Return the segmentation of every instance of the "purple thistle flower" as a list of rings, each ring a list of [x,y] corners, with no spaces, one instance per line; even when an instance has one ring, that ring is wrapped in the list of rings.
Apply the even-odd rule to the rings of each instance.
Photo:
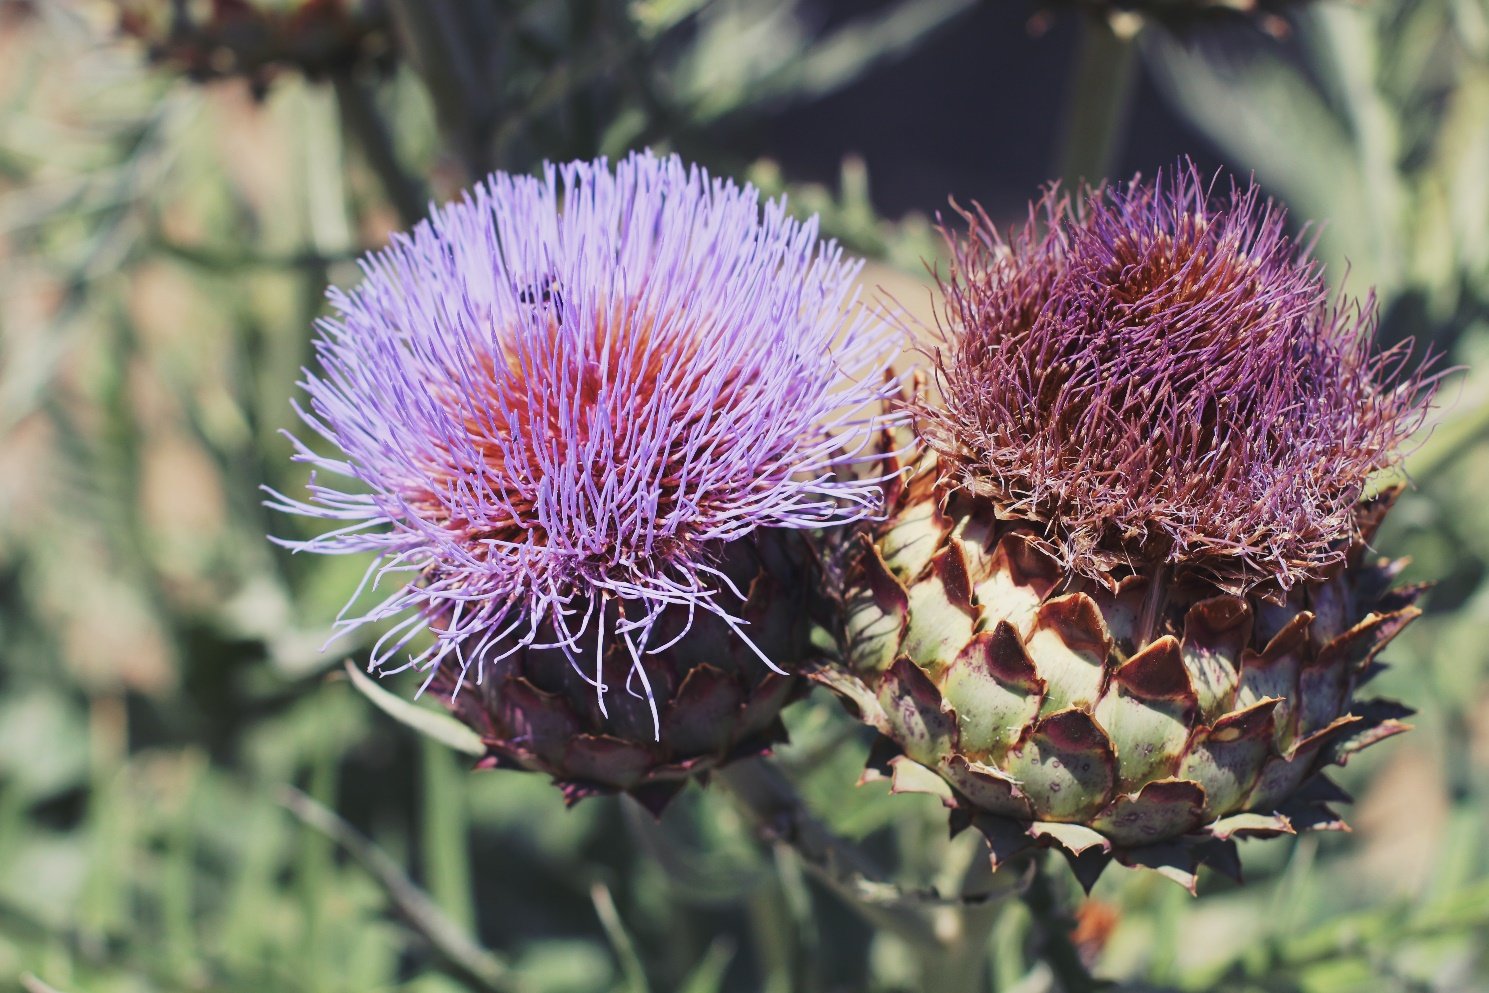
[[[417,665],[433,678],[452,661],[439,685],[455,688],[520,650],[558,649],[592,688],[605,712],[605,653],[623,643],[629,693],[653,698],[645,658],[684,637],[692,621],[653,640],[664,611],[713,616],[771,665],[728,605],[746,598],[719,566],[726,547],[762,528],[811,529],[858,520],[877,511],[878,482],[849,472],[878,426],[894,338],[858,301],[853,283],[859,267],[818,236],[817,222],[792,220],[783,205],[677,159],[630,155],[612,173],[604,160],[548,166],[542,178],[497,174],[363,262],[364,281],[351,292],[329,291],[335,315],[319,323],[319,372],[306,372],[304,422],[340,452],[326,456],[297,441],[297,459],[316,466],[307,501],[274,494],[276,509],[335,522],[339,527],[290,548],[326,553],[377,553],[363,584],[396,574],[401,587],[360,618],[337,618],[340,631],[404,615],[375,645],[368,669],[377,671],[425,630],[434,638],[390,672]]]
[[[1410,367],[1409,346],[1373,353],[1376,302],[1331,298],[1318,264],[1286,232],[1284,211],[1251,185],[1218,197],[1187,162],[1156,182],[1080,191],[1076,205],[1053,187],[1031,211],[1026,228],[1005,240],[981,211],[963,213],[971,229],[962,237],[948,235],[953,253],[938,372],[945,403],[922,408],[926,437],[961,486],[996,503],[1004,515],[1041,524],[1072,571],[1098,576],[1120,567],[1173,566],[1237,591],[1264,585],[1286,588],[1340,566],[1354,529],[1354,510],[1370,475],[1397,462],[1401,443],[1422,421],[1436,379]]]

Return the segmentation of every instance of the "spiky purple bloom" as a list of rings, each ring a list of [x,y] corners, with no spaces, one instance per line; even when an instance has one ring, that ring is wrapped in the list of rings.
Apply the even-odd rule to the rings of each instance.
[[[1331,298],[1318,264],[1286,232],[1284,211],[1250,184],[1219,196],[1187,162],[1156,182],[1080,191],[1075,201],[1053,188],[1031,209],[1027,227],[1005,239],[983,212],[967,213],[968,233],[949,237],[953,253],[938,370],[945,402],[922,410],[928,440],[963,488],[994,501],[1004,515],[1041,524],[1069,569],[1089,575],[1168,564],[1236,592],[1264,585],[1284,589],[1340,565],[1353,533],[1354,510],[1369,476],[1397,461],[1401,443],[1422,421],[1433,382],[1411,367],[1409,347],[1374,353],[1375,302]]]
[[[377,670],[427,630],[434,638],[397,667],[418,666],[455,689],[520,650],[558,649],[592,686],[604,711],[605,653],[623,644],[629,694],[651,697],[646,658],[686,635],[688,624],[667,623],[665,639],[653,638],[660,616],[707,614],[751,645],[745,622],[728,608],[746,597],[718,567],[726,547],[763,528],[810,529],[862,519],[878,508],[879,487],[861,474],[844,473],[877,427],[893,341],[884,324],[858,303],[853,285],[859,266],[775,201],[677,159],[632,154],[612,171],[604,160],[546,167],[542,178],[497,174],[363,262],[364,281],[350,292],[330,291],[334,315],[320,323],[319,372],[306,372],[307,424],[339,452],[326,456],[299,442],[297,458],[316,467],[307,501],[276,495],[277,509],[335,522],[339,527],[292,548],[323,553],[377,553],[368,578],[400,577],[399,588],[365,615],[339,621],[343,630],[403,615],[376,645],[369,666]]]

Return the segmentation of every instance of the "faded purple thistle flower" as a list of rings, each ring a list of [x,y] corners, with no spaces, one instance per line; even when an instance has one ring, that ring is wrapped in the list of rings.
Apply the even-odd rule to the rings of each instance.
[[[1217,198],[1190,163],[1152,183],[1081,191],[1075,205],[1053,187],[1031,211],[1027,228],[1005,240],[983,212],[967,213],[968,233],[949,237],[954,256],[937,369],[946,402],[922,409],[927,439],[963,487],[994,502],[1009,516],[1041,524],[1071,570],[1093,575],[1119,566],[1175,565],[1236,592],[1263,584],[1284,589],[1341,564],[1367,477],[1396,462],[1401,442],[1421,423],[1434,381],[1409,368],[1408,346],[1372,353],[1375,301],[1332,300],[1317,262],[1286,234],[1284,212],[1251,185]]]
[[[585,680],[602,716],[620,650],[627,695],[648,700],[652,735],[662,729],[646,659],[685,638],[695,617],[709,616],[771,665],[733,608],[748,596],[720,566],[727,548],[761,529],[812,529],[861,519],[879,508],[879,486],[861,473],[846,473],[877,428],[894,338],[855,298],[856,265],[776,200],[761,206],[757,190],[648,153],[629,156],[612,173],[604,160],[547,167],[542,178],[498,174],[362,263],[366,279],[351,292],[329,292],[335,315],[320,323],[319,372],[306,372],[307,424],[339,452],[326,456],[299,442],[297,458],[316,467],[307,501],[275,495],[277,509],[335,522],[339,527],[291,548],[326,553],[377,553],[367,578],[404,577],[398,589],[365,615],[338,621],[342,630],[403,615],[375,646],[368,668],[378,670],[427,630],[434,638],[389,672],[416,665],[454,693],[518,652],[547,651]]]
[[[1155,869],[1193,889],[1200,865],[1239,874],[1237,840],[1343,826],[1330,804],[1348,798],[1327,777],[1327,767],[1407,728],[1408,707],[1356,694],[1384,665],[1378,655],[1417,615],[1418,587],[1391,588],[1404,563],[1378,558],[1369,546],[1400,487],[1361,499],[1368,475],[1396,461],[1402,440],[1422,419],[1435,379],[1410,366],[1407,349],[1372,353],[1373,305],[1332,301],[1307,253],[1285,236],[1282,213],[1249,187],[1216,199],[1189,165],[1155,183],[1084,192],[1079,207],[1050,191],[1023,232],[1005,240],[979,212],[954,248],[937,370],[944,399],[920,398],[918,411],[927,446],[847,559],[837,664],[814,672],[882,735],[870,771],[893,776],[897,789],[933,791],[951,811],[951,826],[981,829],[999,866],[1041,846],[1063,851],[1087,888],[1110,862]]]

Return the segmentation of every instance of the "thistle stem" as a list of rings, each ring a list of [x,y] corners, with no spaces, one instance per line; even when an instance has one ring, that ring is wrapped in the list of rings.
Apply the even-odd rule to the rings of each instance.
[[[506,962],[480,945],[447,916],[429,896],[411,881],[396,862],[337,814],[294,788],[285,787],[280,794],[280,803],[301,822],[339,846],[380,885],[393,908],[417,934],[424,938],[452,976],[471,989],[485,993],[524,993],[530,988]]]
[[[1094,184],[1107,177],[1116,164],[1126,128],[1137,67],[1136,48],[1129,30],[1116,30],[1108,17],[1093,14],[1082,19],[1082,34],[1075,56],[1064,115],[1064,130],[1059,153],[1059,171],[1066,186],[1074,188],[1082,179]]]
[[[989,957],[989,944],[994,927],[1004,906],[993,904],[979,907],[941,908],[936,914],[935,922],[940,940],[936,947],[923,948],[921,952],[921,989],[927,993],[963,993],[984,988]]]
[[[785,775],[764,757],[730,763],[715,774],[750,813],[759,826],[775,838],[791,845],[809,865],[827,872],[835,877],[852,876],[875,878],[880,872],[856,846],[832,833],[810,810]]]
[[[916,946],[938,945],[939,939],[933,922],[924,910],[910,903],[896,904],[899,892],[882,880],[882,874],[860,849],[830,831],[808,808],[789,780],[764,757],[733,762],[714,774],[725,785],[767,836],[791,847],[811,873],[845,899],[873,924],[891,930]]]
[[[1021,895],[1036,928],[1041,956],[1050,968],[1059,989],[1064,993],[1096,993],[1104,987],[1088,970],[1072,937],[1074,921],[1064,910],[1052,880],[1046,871],[1044,856],[1040,855],[1031,860],[1032,869]]]

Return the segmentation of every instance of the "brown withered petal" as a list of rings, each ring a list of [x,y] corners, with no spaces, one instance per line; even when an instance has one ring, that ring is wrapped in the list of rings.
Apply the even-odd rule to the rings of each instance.
[[[1074,199],[1053,188],[1033,207],[1024,228],[1005,237],[981,210],[964,212],[966,231],[946,231],[953,262],[941,284],[946,300],[935,356],[940,402],[922,398],[917,407],[925,439],[956,486],[995,505],[1002,516],[1026,520],[1068,571],[1101,577],[1126,563],[1139,572],[1163,565],[1238,594],[1264,585],[1281,591],[1341,567],[1355,528],[1355,508],[1371,475],[1398,462],[1402,441],[1422,423],[1437,379],[1412,363],[1409,346],[1374,350],[1375,301],[1331,297],[1319,265],[1286,233],[1285,212],[1250,185],[1219,191],[1188,162],[1156,180],[1078,191]]]

